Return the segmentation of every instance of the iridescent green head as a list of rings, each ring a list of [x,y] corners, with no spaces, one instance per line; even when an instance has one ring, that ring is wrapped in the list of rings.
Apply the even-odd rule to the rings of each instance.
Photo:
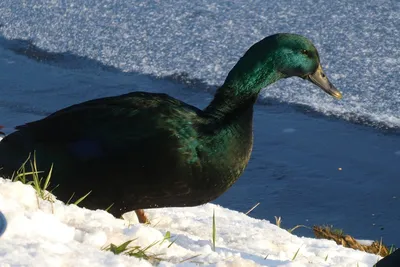
[[[310,81],[318,86],[326,92],[336,98],[340,99],[342,95],[329,81],[324,73],[320,64],[320,59],[317,50],[310,40],[300,35],[283,33],[284,34],[276,34],[265,38],[251,47],[239,61],[229,74],[225,82],[226,85],[238,88],[237,93],[245,94],[251,91],[258,90],[282,78],[286,78],[296,76]]]

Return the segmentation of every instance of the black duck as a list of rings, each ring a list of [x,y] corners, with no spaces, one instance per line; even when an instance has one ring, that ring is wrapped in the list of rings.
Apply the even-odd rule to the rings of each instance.
[[[253,144],[253,106],[261,89],[281,79],[296,76],[310,81],[335,98],[341,98],[341,94],[329,81],[322,70],[317,50],[309,40],[299,35],[291,34],[274,34],[253,45],[230,71],[223,85],[218,89],[212,102],[202,110],[161,93],[136,92],[88,101],[62,109],[40,120],[16,127],[17,131],[5,137],[0,143],[0,176],[9,177],[21,166],[31,152],[35,152],[38,169],[47,172],[54,163],[51,184],[60,186],[53,192],[60,200],[67,201],[73,193],[78,197],[92,191],[81,205],[93,209],[104,209],[114,202],[110,212],[117,217],[128,211],[148,208],[194,206],[209,202],[221,195],[240,177],[249,160]],[[145,221],[144,213],[140,212],[140,221]]]

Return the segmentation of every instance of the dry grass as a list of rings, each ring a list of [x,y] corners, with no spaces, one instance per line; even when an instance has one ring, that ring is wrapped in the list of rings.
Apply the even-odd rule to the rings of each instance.
[[[383,241],[375,241],[370,245],[362,245],[355,239],[352,236],[345,234],[340,230],[336,230],[331,227],[327,226],[314,226],[313,229],[314,235],[318,238],[322,238],[330,240],[334,240],[337,244],[346,247],[356,249],[362,251],[379,255],[383,257],[387,256],[391,253],[392,249],[390,249],[381,242]]]

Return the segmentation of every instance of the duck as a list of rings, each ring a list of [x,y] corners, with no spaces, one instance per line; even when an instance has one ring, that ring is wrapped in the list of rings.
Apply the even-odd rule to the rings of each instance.
[[[58,186],[52,193],[60,200],[65,202],[73,196],[82,196],[91,192],[81,205],[89,209],[104,209],[112,205],[108,211],[117,218],[127,212],[135,210],[140,222],[149,222],[143,210],[152,208],[197,206],[213,201],[229,189],[243,173],[249,161],[253,145],[253,110],[260,91],[264,88],[284,78],[297,77],[311,82],[336,99],[342,98],[342,94],[328,79],[321,66],[318,51],[311,41],[302,35],[287,33],[278,33],[264,38],[250,47],[229,72],[224,82],[217,90],[212,101],[202,110],[163,93],[135,92],[90,100],[64,108],[41,119],[18,126],[14,132],[6,136],[0,143],[0,176],[10,178],[34,154],[37,170],[43,171],[43,177],[51,171],[51,183]],[[32,171],[27,163],[26,172]]]

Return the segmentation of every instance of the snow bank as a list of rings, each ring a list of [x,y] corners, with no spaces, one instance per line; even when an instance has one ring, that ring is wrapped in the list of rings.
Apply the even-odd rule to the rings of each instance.
[[[53,203],[41,200],[38,203],[34,189],[30,186],[0,178],[0,209],[8,219],[8,228],[0,240],[0,266],[64,266],[88,266],[92,267],[103,266],[115,267],[128,266],[153,266],[149,261],[123,255],[117,255],[101,249],[112,243],[118,245],[128,240],[135,239],[131,245],[145,247],[155,242],[163,240],[167,231],[171,233],[171,238],[150,248],[148,252],[156,254],[163,259],[158,266],[219,266],[268,266],[272,267],[329,266],[371,266],[377,262],[378,256],[338,246],[332,241],[298,237],[264,220],[253,219],[242,213],[211,204],[190,208],[171,208],[148,210],[148,215],[153,225],[139,225],[133,213],[124,214],[125,220],[115,218],[107,212],[100,210],[92,211],[72,205],[67,206],[57,200]],[[216,251],[212,251],[212,219],[213,209],[216,215]],[[298,250],[297,256],[292,260]]]

